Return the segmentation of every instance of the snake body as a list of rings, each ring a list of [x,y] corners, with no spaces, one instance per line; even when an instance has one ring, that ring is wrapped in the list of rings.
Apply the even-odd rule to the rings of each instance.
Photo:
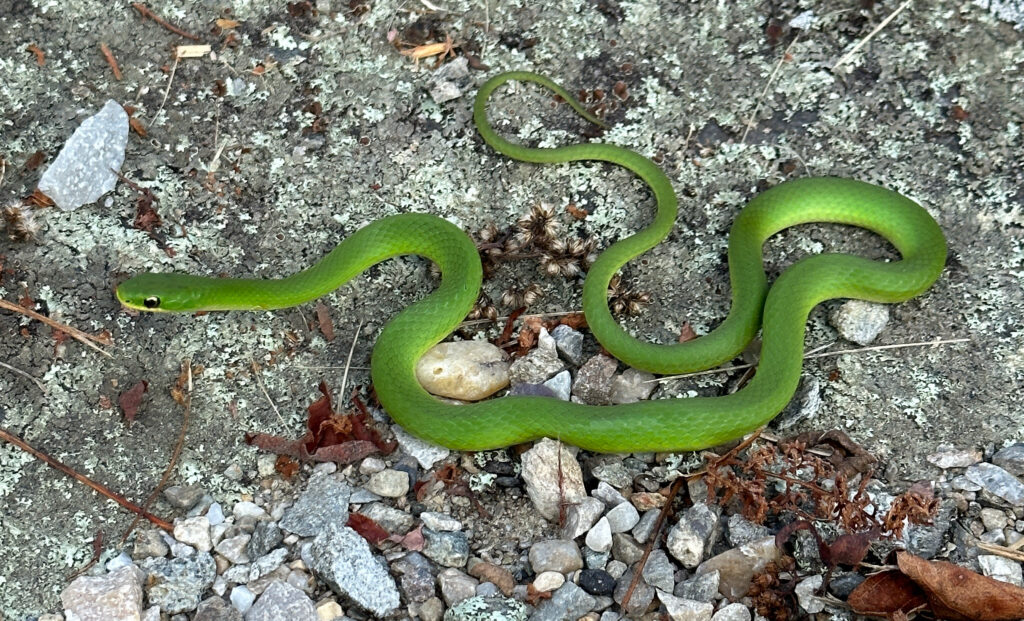
[[[483,139],[495,150],[517,160],[540,163],[600,160],[623,166],[645,181],[653,193],[658,210],[651,225],[607,248],[587,272],[582,301],[590,329],[606,349],[628,365],[658,373],[679,373],[709,368],[736,357],[761,328],[763,344],[757,373],[743,389],[725,396],[668,399],[596,407],[535,396],[509,396],[463,405],[448,404],[429,394],[416,379],[415,364],[428,349],[451,333],[473,307],[481,287],[482,267],[473,241],[453,224],[430,214],[403,214],[382,218],[357,231],[313,266],[285,278],[268,280],[211,278],[182,274],[144,273],[126,280],[117,290],[118,299],[129,308],[158,311],[249,310],[291,307],[327,294],[376,263],[398,255],[419,254],[435,262],[443,274],[439,288],[402,311],[384,326],[373,349],[371,374],[380,403],[397,423],[420,438],[457,450],[486,450],[550,436],[598,452],[697,450],[735,439],[766,423],[784,408],[796,390],[801,370],[805,320],[812,308],[828,298],[856,298],[880,302],[901,302],[924,292],[942,273],[947,242],[935,220],[918,204],[892,191],[870,184],[842,178],[807,178],[784,182],[756,196],[737,216],[729,235],[728,260],[733,303],[726,319],[712,332],[684,344],[662,345],[637,341],[614,321],[607,304],[608,283],[624,263],[658,244],[672,230],[678,203],[670,181],[652,161],[628,149],[606,144],[581,144],[552,148],[528,148],[500,138],[487,120],[487,101],[495,90],[510,80],[531,81],[554,91],[586,119],[599,123],[567,91],[541,75],[510,71],[491,78],[480,89],[474,103],[474,121]],[[866,228],[889,240],[902,259],[884,263],[846,254],[821,254],[805,258],[786,269],[769,289],[762,263],[762,242],[785,227],[808,222],[842,223]]]

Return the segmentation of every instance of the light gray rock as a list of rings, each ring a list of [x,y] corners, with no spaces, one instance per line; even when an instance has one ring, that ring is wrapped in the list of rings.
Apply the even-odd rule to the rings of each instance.
[[[597,522],[588,532],[585,541],[587,547],[596,552],[602,553],[611,550],[612,544],[612,533],[607,516],[603,516]]]
[[[379,525],[390,533],[404,535],[414,526],[414,517],[409,513],[390,506],[382,502],[374,502],[361,508],[359,512],[373,520]]]
[[[264,591],[252,606],[245,614],[245,621],[319,621],[315,605],[302,590],[283,582],[273,582]]]
[[[885,327],[889,318],[889,310],[887,305],[859,300],[848,300],[832,313],[829,320],[843,338],[863,346],[870,344]]]
[[[698,574],[689,579],[684,582],[677,584],[673,592],[678,597],[686,599],[709,603],[713,602],[719,591],[719,585],[720,573],[717,569],[706,573]]]
[[[927,461],[942,469],[957,468],[965,468],[981,461],[983,458],[981,451],[974,449],[960,449],[947,445],[942,445],[936,452],[931,454],[926,457]]]
[[[605,509],[605,504],[596,498],[588,496],[567,508],[566,513],[566,520],[562,530],[562,538],[567,539],[575,539],[590,530],[601,516]]]
[[[352,488],[347,484],[331,475],[324,475],[310,479],[307,486],[294,505],[286,510],[280,522],[280,527],[289,532],[305,537],[316,536],[332,525],[346,525],[348,518],[348,509]]]
[[[658,384],[653,382],[655,376],[651,373],[630,367],[612,379],[610,395],[610,401],[614,404],[621,404],[632,403],[648,399]]]
[[[1022,568],[1020,563],[1011,559],[995,555],[986,555],[978,555],[978,562],[983,574],[994,579],[1021,587],[1024,580],[1022,577]]]
[[[546,347],[538,341],[538,346],[532,350],[525,356],[514,361],[509,368],[509,377],[511,385],[515,386],[521,384],[541,384],[558,373],[565,369],[565,365],[559,358],[554,348]]]
[[[236,536],[221,540],[215,547],[216,552],[224,557],[233,564],[241,564],[250,563],[250,559],[246,551],[246,547],[252,535],[243,533]]]
[[[243,614],[247,612],[252,606],[256,599],[257,595],[245,585],[241,584],[235,586],[231,591],[229,599],[234,609]]]
[[[416,460],[424,470],[429,470],[439,461],[446,459],[450,454],[450,450],[430,443],[410,434],[397,425],[392,425],[392,429],[402,451]]]
[[[711,621],[714,610],[714,606],[710,603],[686,599],[675,596],[660,589],[657,593],[659,599],[665,606],[670,618],[674,621]]]
[[[339,595],[350,599],[361,607],[379,616],[385,616],[398,607],[400,602],[398,589],[384,562],[373,554],[366,540],[349,527],[331,524],[316,537],[309,549],[309,564],[311,569]]]
[[[712,617],[712,621],[751,621],[751,611],[744,605],[740,603],[733,603],[725,606],[716,612]]]
[[[666,544],[671,554],[685,567],[691,569],[697,567],[717,540],[720,530],[718,526],[718,512],[709,508],[706,503],[698,502],[688,509],[670,531]]]
[[[457,569],[449,567],[438,573],[437,582],[439,586],[445,603],[450,607],[464,600],[476,596],[476,587],[480,582]]]
[[[993,464],[982,462],[968,467],[965,473],[966,478],[980,486],[985,491],[1004,500],[1014,506],[1024,505],[1024,484],[1006,470]]]
[[[209,552],[212,548],[212,544],[210,534],[210,526],[208,518],[204,516],[195,517],[175,520],[173,532],[175,538],[180,542],[190,545],[203,552]]]
[[[1024,443],[1016,443],[1001,449],[994,454],[992,458],[992,463],[1002,468],[1014,476],[1024,476]]]
[[[461,530],[463,526],[460,521],[445,513],[424,511],[419,516],[425,527],[429,528],[436,531],[457,531]]]
[[[149,558],[138,565],[146,575],[146,592],[147,600],[150,605],[159,605],[162,612],[170,614],[188,612],[196,609],[204,593],[213,583],[216,573],[216,566],[211,554],[204,552],[198,552],[188,558]]]
[[[189,510],[202,498],[205,492],[199,485],[176,485],[170,486],[163,490],[163,495],[172,506],[182,510]]]
[[[564,324],[560,324],[552,330],[551,335],[555,341],[558,353],[567,361],[575,366],[579,366],[582,361],[582,353],[584,337],[583,334]]]
[[[655,597],[655,589],[642,580],[637,583],[627,604],[622,606],[625,596],[631,585],[634,574],[634,569],[630,567],[617,581],[613,596],[614,601],[620,605],[627,616],[638,616],[649,608]]]
[[[823,580],[823,576],[819,575],[814,575],[801,580],[796,586],[794,592],[802,609],[809,614],[816,614],[823,611],[825,607],[825,602],[817,596],[817,590],[821,587]]]
[[[740,514],[734,514],[729,517],[727,524],[727,540],[731,546],[736,547],[767,537],[770,533],[767,527],[749,521]]]
[[[572,376],[568,370],[563,370],[544,382],[543,385],[550,389],[560,401],[569,401],[571,396]]]
[[[534,614],[530,617],[531,621],[563,621],[567,619],[577,619],[593,610],[597,603],[596,598],[571,581],[567,581],[553,593],[551,598],[541,600]]]
[[[553,571],[545,571],[537,575],[532,583],[535,590],[539,592],[543,592],[552,591],[562,586],[565,582],[565,577],[562,573]]]
[[[521,456],[523,478],[527,493],[540,514],[546,519],[553,522],[558,520],[562,501],[570,505],[581,502],[587,495],[583,482],[582,471],[572,451],[567,446],[545,437]]]
[[[600,480],[597,487],[592,494],[592,496],[602,501],[608,509],[627,502],[626,498],[617,490],[604,480]]]
[[[426,352],[416,364],[416,375],[419,382],[430,394],[466,401],[475,401],[486,398],[509,385],[509,367],[508,356],[504,351],[487,341],[460,341],[439,343]]]
[[[547,540],[535,543],[530,549],[528,556],[531,567],[536,575],[545,571],[557,571],[564,574],[582,568],[583,564],[579,548],[573,541],[557,540]]]
[[[126,621],[138,619],[141,614],[143,602],[143,593],[137,569],[132,566],[126,566],[102,576],[78,576],[61,592],[61,601],[64,609],[83,621]]]
[[[606,517],[612,533],[620,533],[629,531],[638,523],[640,518],[639,513],[631,503],[627,502],[623,502],[615,506],[609,510],[605,517]]]
[[[380,496],[388,498],[399,498],[404,496],[408,493],[410,486],[409,473],[394,469],[386,469],[372,475],[366,483],[365,488],[369,491]]]
[[[642,573],[642,577],[647,584],[657,589],[670,593],[674,590],[675,582],[674,578],[676,569],[662,549],[654,549],[649,556],[647,562],[644,566]]]

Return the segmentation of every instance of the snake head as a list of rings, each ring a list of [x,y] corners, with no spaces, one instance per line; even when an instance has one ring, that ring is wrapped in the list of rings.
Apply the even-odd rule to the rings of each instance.
[[[144,273],[133,277],[118,286],[116,293],[118,299],[125,307],[148,312],[170,312],[195,311],[203,309],[202,295],[206,288],[206,278],[177,274],[155,273]]]

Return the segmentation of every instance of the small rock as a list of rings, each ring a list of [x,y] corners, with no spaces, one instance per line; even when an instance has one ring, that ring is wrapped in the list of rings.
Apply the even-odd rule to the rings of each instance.
[[[288,550],[282,547],[274,550],[250,563],[249,576],[248,575],[249,585],[255,592],[259,592],[253,584],[253,582],[278,570],[281,566],[288,554]],[[285,568],[284,574],[287,575],[287,568]]]
[[[769,536],[770,533],[767,527],[749,521],[740,514],[734,514],[729,517],[727,525],[727,540],[732,547],[737,547]]]
[[[285,619],[292,621],[319,621],[315,605],[303,591],[283,582],[272,582],[245,614],[245,621],[279,621]]]
[[[528,609],[525,604],[513,599],[499,596],[483,597],[474,596],[459,603],[447,610],[444,615],[444,621],[528,621]]]
[[[532,570],[536,574],[546,571],[557,571],[563,574],[583,568],[582,559],[579,548],[573,541],[555,540],[548,540],[535,543],[530,549],[528,556]]]
[[[632,565],[640,560],[643,554],[643,549],[637,543],[633,537],[624,533],[619,533],[612,536],[612,553],[614,558],[627,564]]]
[[[419,618],[423,621],[441,621],[445,610],[444,604],[438,597],[432,597],[420,604],[419,611]]]
[[[707,573],[698,574],[686,581],[678,584],[674,590],[674,595],[682,598],[696,601],[709,603],[713,602],[719,591],[720,572],[716,569]]]
[[[616,578],[606,571],[599,569],[583,569],[580,573],[578,578],[579,586],[589,593],[600,596],[611,596],[615,588]]]
[[[530,621],[563,621],[567,619],[577,619],[592,610],[596,604],[595,598],[572,582],[566,582],[553,593],[551,599],[542,599],[539,603],[534,614],[530,617]]]
[[[513,386],[521,384],[540,384],[565,369],[565,365],[559,358],[555,349],[547,346],[547,342],[538,340],[538,345],[525,356],[514,361],[508,369],[510,382]]]
[[[647,562],[644,566],[642,573],[642,577],[647,584],[657,589],[671,593],[675,584],[674,578],[676,569],[672,564],[663,550],[659,549],[654,549],[649,556]]]
[[[562,586],[565,582],[565,576],[561,573],[553,571],[545,571],[537,575],[533,582],[534,589],[539,592],[543,592],[552,591]]]
[[[621,533],[631,530],[639,521],[640,517],[636,508],[628,502],[622,502],[611,509],[605,516],[609,524],[612,533]]]
[[[278,524],[274,522],[260,521],[256,526],[246,546],[246,552],[250,559],[254,559],[262,557],[282,543],[284,536]],[[295,522],[290,522],[293,526],[300,527],[298,518]],[[307,522],[307,527],[313,522]],[[309,528],[305,528],[306,532],[309,532]]]
[[[469,574],[485,583],[493,583],[505,595],[510,597],[516,584],[515,580],[511,573],[505,568],[483,561],[470,565],[469,570]]]
[[[420,513],[420,518],[426,527],[436,531],[458,531],[462,529],[462,523],[458,520],[447,514],[436,512],[425,512]]]
[[[609,403],[612,389],[612,379],[617,368],[618,362],[609,356],[598,354],[591,358],[579,368],[573,386],[573,395],[584,403],[594,405],[603,405]]]
[[[584,546],[582,550],[585,566],[591,569],[605,569],[611,558],[611,552],[597,552],[586,546]]]
[[[557,521],[563,501],[570,506],[587,497],[579,464],[569,447],[545,437],[521,456],[523,478],[527,493],[540,514],[551,522]]]
[[[137,571],[133,566],[126,566],[102,576],[78,576],[61,592],[61,601],[65,611],[84,621],[129,620],[139,618],[143,603],[143,593]]]
[[[208,518],[204,516],[176,520],[173,531],[175,539],[179,541],[190,545],[203,552],[209,552],[212,548],[212,544],[210,536],[210,526]]]
[[[401,591],[409,602],[418,603],[424,602],[435,596],[435,583],[434,568],[431,562],[424,556],[418,552],[411,552],[393,563],[391,568],[399,574]]]
[[[359,512],[374,521],[391,534],[397,534],[404,535],[413,527],[414,519],[412,515],[404,511],[395,508],[380,502],[374,502],[363,507]]]
[[[392,429],[402,452],[414,458],[424,470],[429,470],[439,461],[446,459],[450,454],[450,450],[425,441],[407,432],[398,425],[393,425]]]
[[[345,525],[348,519],[348,507],[352,491],[349,485],[331,476],[319,476],[309,480],[307,487],[299,497],[294,505],[286,510],[280,522],[280,528],[304,537],[316,536],[330,525]]]
[[[946,540],[946,534],[952,526],[952,522],[957,513],[955,500],[947,498],[941,498],[939,504],[938,511],[931,520],[931,524],[922,525],[910,523],[904,531],[903,538],[907,551],[923,558],[930,559],[934,557],[944,548]]]
[[[829,591],[835,596],[845,601],[853,591],[857,587],[865,580],[865,577],[855,572],[846,572],[832,578],[829,584]]]
[[[605,481],[601,480],[592,494],[594,498],[601,500],[607,508],[611,508],[615,507],[623,503],[627,502],[625,497],[617,490]]]
[[[1002,510],[987,507],[981,509],[979,517],[986,531],[991,531],[1005,528],[1009,521],[1006,515]]]
[[[697,567],[717,540],[719,533],[717,512],[711,509],[704,502],[698,502],[688,509],[669,533],[666,545],[673,556],[685,567],[691,569]]]
[[[246,585],[237,585],[232,590],[229,598],[233,607],[241,614],[245,614],[252,606],[256,599],[256,594],[251,591]]]
[[[725,606],[716,612],[712,617],[712,621],[751,621],[752,616],[750,610],[744,605],[740,603],[733,603]]]
[[[648,399],[657,385],[654,381],[655,376],[648,372],[639,370],[631,367],[626,369],[619,375],[615,376],[611,383],[610,400],[612,404],[626,404]]]
[[[669,616],[674,621],[711,621],[714,610],[714,606],[710,603],[686,599],[674,596],[664,591],[659,590],[657,593],[659,599],[665,606]]]
[[[206,516],[211,526],[216,526],[223,523],[225,519],[222,506],[219,502],[212,502],[206,513]]]
[[[416,376],[421,385],[429,392],[435,395],[467,401],[475,401],[486,398],[509,385],[509,366],[507,353],[487,341],[460,341],[439,343],[426,352],[416,365]]]
[[[613,578],[617,580],[624,574],[628,567],[624,562],[617,560],[612,560],[607,563],[606,570]]]
[[[654,492],[636,492],[630,495],[630,502],[641,512],[646,512],[652,509],[659,509],[663,507],[667,501],[666,496],[660,493]]]
[[[1024,476],[1024,443],[1016,443],[1003,448],[994,454],[991,461],[997,466],[1016,476]]]
[[[423,554],[427,557],[441,565],[448,567],[461,567],[465,565],[469,556],[469,549],[467,537],[464,532],[452,532],[436,531],[425,527],[421,530],[424,538]]]
[[[249,563],[251,559],[246,551],[246,547],[252,535],[242,533],[233,537],[221,540],[215,547],[216,552],[235,565]]]
[[[1021,587],[1024,580],[1022,577],[1022,568],[1019,562],[1001,556],[984,554],[978,556],[978,562],[983,574],[994,579]]]
[[[201,602],[197,609],[196,615],[193,617],[193,621],[243,621],[242,613],[235,608],[220,597],[216,596],[211,596]]]
[[[457,569],[449,567],[443,570],[438,574],[437,579],[444,601],[450,607],[459,602],[469,598],[475,596],[476,586],[479,584],[477,580],[469,576]]]
[[[370,475],[382,471],[387,467],[385,462],[380,458],[372,456],[368,456],[362,460],[359,465],[359,473],[366,475]]]
[[[169,551],[168,545],[166,544],[160,531],[154,530],[143,530],[137,532],[133,548],[132,555],[133,559],[138,560],[150,557],[162,557],[167,555]]]
[[[244,518],[265,519],[267,516],[266,511],[251,501],[242,501],[235,503],[231,511],[237,522]]]
[[[632,533],[637,542],[642,544],[647,542],[652,533],[660,513],[659,510],[652,509],[645,512],[633,529]]]
[[[568,507],[566,511],[566,519],[562,531],[562,537],[566,539],[574,539],[591,529],[605,510],[605,504],[596,498],[588,496],[582,499],[577,503]]]
[[[400,602],[397,587],[387,568],[386,564],[372,553],[366,540],[349,527],[331,524],[314,539],[309,551],[310,568],[339,595],[349,598],[358,605],[381,617],[396,609]]]
[[[564,324],[560,324],[552,330],[551,335],[555,342],[558,353],[568,362],[576,366],[580,365],[582,361],[582,353],[584,337],[582,333]]]
[[[567,370],[563,370],[544,382],[543,385],[551,390],[558,399],[564,401],[569,401],[571,397],[571,392],[572,378],[571,373]]]
[[[316,603],[316,613],[319,621],[341,621],[344,616],[344,611],[339,603],[333,600],[324,600]]]
[[[586,546],[597,552],[606,552],[610,550],[612,546],[612,533],[607,516],[603,516],[598,521],[590,530],[585,539]]]
[[[192,611],[197,607],[203,594],[213,583],[216,573],[216,566],[211,554],[204,552],[199,552],[188,558],[149,558],[138,565],[146,574],[146,594],[149,605],[158,605],[162,611],[168,614],[174,614]]]
[[[436,104],[441,104],[461,97],[462,93],[457,85],[448,81],[439,81],[432,84],[429,90],[429,94]]]
[[[968,467],[965,473],[966,478],[980,486],[984,490],[1004,500],[1014,506],[1024,505],[1024,485],[1013,475],[1006,470],[996,465],[982,462]]]
[[[815,594],[822,584],[824,578],[820,575],[813,575],[802,580],[795,586],[795,591],[799,604],[803,610],[809,614],[816,614],[823,611],[825,607],[825,602]]]
[[[845,302],[831,314],[830,321],[842,338],[863,346],[869,345],[885,327],[889,318],[889,310],[887,305],[853,299]]]
[[[624,488],[632,485],[635,472],[628,470],[620,461],[608,464],[604,464],[594,467],[592,471],[593,476],[599,480],[607,483],[614,487]]]
[[[410,485],[409,477],[408,473],[402,471],[391,469],[386,469],[371,476],[365,486],[367,490],[382,497],[395,498],[403,497],[408,493]]]
[[[187,511],[195,505],[204,495],[204,491],[199,485],[184,485],[186,486],[175,485],[166,488],[163,493],[168,502],[173,506],[179,509]]]
[[[223,475],[227,478],[234,481],[240,481],[244,474],[242,469],[240,465],[236,463],[232,463],[227,466],[223,472]]]
[[[655,596],[655,590],[643,581],[641,579],[636,585],[626,606],[623,606],[623,612],[628,616],[636,616],[643,613],[651,604]],[[618,579],[613,596],[615,602],[622,606],[625,595],[631,584],[635,569],[631,568]]]
[[[948,445],[942,445],[937,452],[931,454],[926,457],[927,461],[942,469],[957,468],[965,468],[983,460],[982,452],[975,449],[957,449]]]
[[[776,546],[774,537],[767,538],[726,551],[701,563],[696,569],[697,574],[708,573],[717,570],[719,574],[719,592],[727,598],[737,599],[746,595],[750,588],[752,578],[755,573],[762,571],[769,562],[776,562],[779,558],[779,552]]]

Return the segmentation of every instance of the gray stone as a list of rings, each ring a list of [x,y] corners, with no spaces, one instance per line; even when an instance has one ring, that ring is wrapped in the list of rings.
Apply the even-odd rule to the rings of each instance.
[[[175,539],[183,543],[190,545],[203,552],[209,552],[212,548],[212,544],[210,534],[210,525],[208,519],[204,516],[195,517],[175,520],[174,528],[173,530]]]
[[[940,445],[935,453],[930,454],[925,458],[932,464],[942,469],[957,468],[965,468],[981,461],[983,457],[981,451],[974,449],[958,449],[949,445]]]
[[[605,509],[605,504],[596,498],[589,496],[566,508],[566,519],[561,534],[564,539],[574,539],[589,531],[601,516]]]
[[[563,621],[567,619],[575,620],[593,610],[597,603],[595,597],[588,593],[569,580],[563,584],[560,588],[553,592],[551,599],[542,599],[537,607],[536,612],[530,617],[531,621]]]
[[[532,583],[535,590],[541,592],[553,591],[562,586],[565,582],[565,576],[561,573],[553,571],[547,571],[541,573],[536,576]]]
[[[425,527],[429,528],[436,531],[458,531],[462,529],[462,523],[458,520],[447,514],[438,512],[430,512],[424,511],[419,516]]]
[[[701,602],[713,602],[719,590],[720,571],[714,570],[707,573],[698,574],[689,579],[684,582],[677,584],[673,592],[677,596],[681,598]]]
[[[640,580],[636,585],[628,602],[623,611],[628,616],[636,616],[646,611],[653,601],[655,596],[655,589],[650,586],[644,581]],[[615,590],[613,596],[613,600],[621,606],[625,595],[632,581],[634,574],[634,569],[630,567],[617,581]]]
[[[551,348],[539,346],[529,352],[523,357],[513,361],[508,371],[511,385],[515,386],[521,384],[540,384],[565,369],[564,363],[559,359],[556,351]]]
[[[394,469],[386,469],[372,475],[366,483],[365,488],[369,491],[380,496],[388,498],[397,498],[405,496],[408,492],[410,487],[410,482],[409,473]]]
[[[444,621],[528,621],[528,609],[525,604],[511,598],[500,596],[483,597],[475,596],[462,601],[448,609],[444,615]]]
[[[1011,559],[1000,556],[984,554],[978,556],[978,562],[983,574],[994,579],[1021,587],[1024,580],[1022,580],[1022,568],[1020,563]]]
[[[607,516],[603,516],[597,522],[588,532],[585,541],[587,547],[596,552],[606,552],[610,550],[612,546],[612,533]]]
[[[235,565],[249,563],[250,558],[246,551],[247,544],[250,540],[251,536],[243,533],[236,536],[221,540],[215,547],[216,552]]]
[[[164,539],[161,531],[155,530],[142,530],[137,532],[132,552],[132,557],[135,561],[150,557],[162,557],[168,554],[169,548]]]
[[[582,361],[582,354],[584,337],[583,334],[564,324],[560,324],[552,330],[551,335],[555,342],[558,353],[568,362],[578,367]]]
[[[981,486],[983,490],[1004,500],[1014,506],[1024,505],[1024,485],[1013,475],[1006,470],[996,465],[982,462],[971,466],[967,468],[965,475],[969,480]]]
[[[750,609],[746,606],[740,603],[733,603],[725,606],[716,612],[712,617],[712,621],[751,621],[752,618]]]
[[[392,563],[392,568],[400,575],[399,582],[401,590],[408,601],[418,603],[425,602],[435,596],[435,579],[431,562],[419,552],[411,552]]]
[[[764,569],[769,562],[777,562],[779,558],[779,551],[775,544],[773,536],[726,551],[703,562],[696,569],[697,574],[719,571],[719,592],[726,597],[734,600],[744,596],[749,591],[754,574]]]
[[[329,475],[324,475],[310,479],[306,489],[293,506],[286,510],[280,522],[280,528],[304,537],[316,536],[332,525],[342,526],[347,523],[349,502],[352,491],[349,485]]]
[[[678,597],[664,591],[659,590],[657,594],[660,600],[665,606],[669,616],[672,621],[711,621],[715,607],[710,603],[692,600]]]
[[[465,532],[451,532],[437,531],[424,527],[421,532],[424,538],[424,546],[422,551],[424,555],[439,564],[448,567],[463,567],[469,559],[469,547]]]
[[[1024,476],[1024,443],[1016,443],[1001,449],[992,456],[992,463],[1002,468],[1014,476]]]
[[[626,404],[648,399],[656,387],[655,376],[651,373],[630,367],[614,377],[611,384],[610,401],[614,404]]]
[[[569,401],[571,397],[572,376],[568,370],[563,370],[544,382],[543,385],[551,390],[558,399],[564,401]]]
[[[626,498],[616,489],[604,480],[600,480],[596,489],[592,492],[592,496],[602,501],[606,507],[611,508],[615,507],[623,503],[627,502]]]
[[[647,584],[657,589],[671,593],[674,588],[675,582],[674,578],[676,569],[662,549],[653,549],[650,554],[642,572],[642,577]]]
[[[632,565],[640,560],[643,554],[643,549],[630,535],[623,533],[619,533],[612,536],[612,554],[614,558],[627,564]]]
[[[184,486],[176,485],[167,487],[163,492],[164,496],[171,505],[182,510],[188,510],[194,506],[203,496],[205,492],[199,485],[186,485]]]
[[[348,598],[361,607],[379,616],[387,615],[400,604],[398,589],[384,562],[372,553],[366,540],[349,527],[331,524],[316,537],[309,549],[309,566],[337,594]]]
[[[282,543],[284,536],[280,528],[276,522],[260,521],[256,526],[246,546],[246,552],[250,559],[259,558],[265,555]]]
[[[416,460],[424,470],[429,470],[439,461],[447,458],[450,454],[450,450],[425,441],[407,432],[398,425],[393,425],[392,429],[402,451]]]
[[[362,507],[359,512],[374,521],[383,528],[390,533],[403,535],[411,529],[414,523],[414,519],[412,515],[405,511],[400,510],[381,502],[375,502]]]
[[[865,346],[871,343],[884,328],[889,320],[889,310],[887,305],[860,300],[848,300],[831,314],[830,321],[844,339]]]
[[[476,595],[476,588],[479,583],[476,579],[469,576],[457,569],[449,567],[441,571],[437,577],[437,582],[439,586],[445,603],[450,607],[459,602]]]
[[[698,566],[717,540],[720,531],[719,526],[717,508],[713,511],[706,503],[699,502],[687,509],[676,525],[670,530],[666,544],[670,552],[684,567],[692,569]]]
[[[647,542],[652,533],[660,512],[657,508],[644,512],[637,524],[633,529],[632,533],[637,542],[642,544]]]
[[[981,509],[979,517],[986,531],[996,530],[1005,528],[1009,521],[1005,512],[999,509],[986,507]]]
[[[245,621],[279,621],[287,619],[289,621],[319,621],[315,605],[303,591],[283,582],[273,582],[266,588],[262,594],[245,614]]]
[[[573,541],[557,540],[548,540],[535,543],[530,549],[528,556],[531,567],[535,574],[545,571],[555,571],[566,573],[583,568],[582,559],[579,548]]]
[[[794,592],[802,609],[809,614],[816,614],[823,611],[825,607],[825,602],[817,596],[817,590],[821,587],[823,580],[823,575],[814,575],[801,580],[796,586]]]
[[[613,358],[602,354],[598,354],[589,359],[577,372],[572,391],[574,396],[584,403],[594,405],[602,405],[610,403],[613,377],[617,368],[618,362]]]
[[[119,171],[124,161],[128,134],[128,116],[122,106],[110,98],[100,111],[83,121],[63,146],[57,157],[42,175],[37,188],[52,199],[61,210],[70,210],[95,201],[104,194],[114,189],[118,178],[114,171]]]
[[[621,533],[631,530],[639,521],[640,517],[638,512],[634,506],[628,502],[623,502],[613,507],[605,516],[607,519],[612,533]]]
[[[767,527],[750,522],[740,514],[734,514],[729,517],[727,525],[727,540],[730,546],[737,547],[767,537],[770,533]]]
[[[236,585],[231,591],[229,598],[232,606],[242,614],[246,613],[252,606],[256,599],[257,595],[245,585]]]
[[[236,519],[236,521],[246,518],[263,519],[267,517],[266,511],[251,501],[241,501],[236,503],[232,508],[232,514]]]
[[[149,605],[159,605],[161,610],[169,615],[191,611],[197,608],[203,594],[213,583],[216,573],[216,566],[211,554],[204,552],[199,552],[188,558],[148,558],[139,565],[146,574],[146,594]]]
[[[546,519],[553,522],[558,520],[562,501],[570,505],[583,501],[587,496],[580,467],[571,449],[560,443],[545,437],[521,456],[522,474],[527,493],[540,514]]]
[[[584,546],[582,550],[585,566],[590,569],[604,569],[611,558],[611,552],[598,552],[593,550],[586,546]]]
[[[273,572],[279,568],[287,557],[288,553],[287,549],[282,547],[274,550],[266,554],[250,563],[249,576],[248,581],[254,581]]]
[[[133,566],[124,566],[102,576],[78,576],[61,592],[61,601],[64,609],[83,621],[97,621],[138,619],[141,612],[143,601],[143,594],[137,571]]]
[[[592,472],[595,478],[599,480],[607,483],[614,487],[625,488],[632,485],[635,472],[627,469],[621,462],[613,462],[615,463],[603,464],[595,467]]]
[[[243,621],[242,613],[220,597],[216,596],[211,596],[200,603],[194,616],[192,621]]]

